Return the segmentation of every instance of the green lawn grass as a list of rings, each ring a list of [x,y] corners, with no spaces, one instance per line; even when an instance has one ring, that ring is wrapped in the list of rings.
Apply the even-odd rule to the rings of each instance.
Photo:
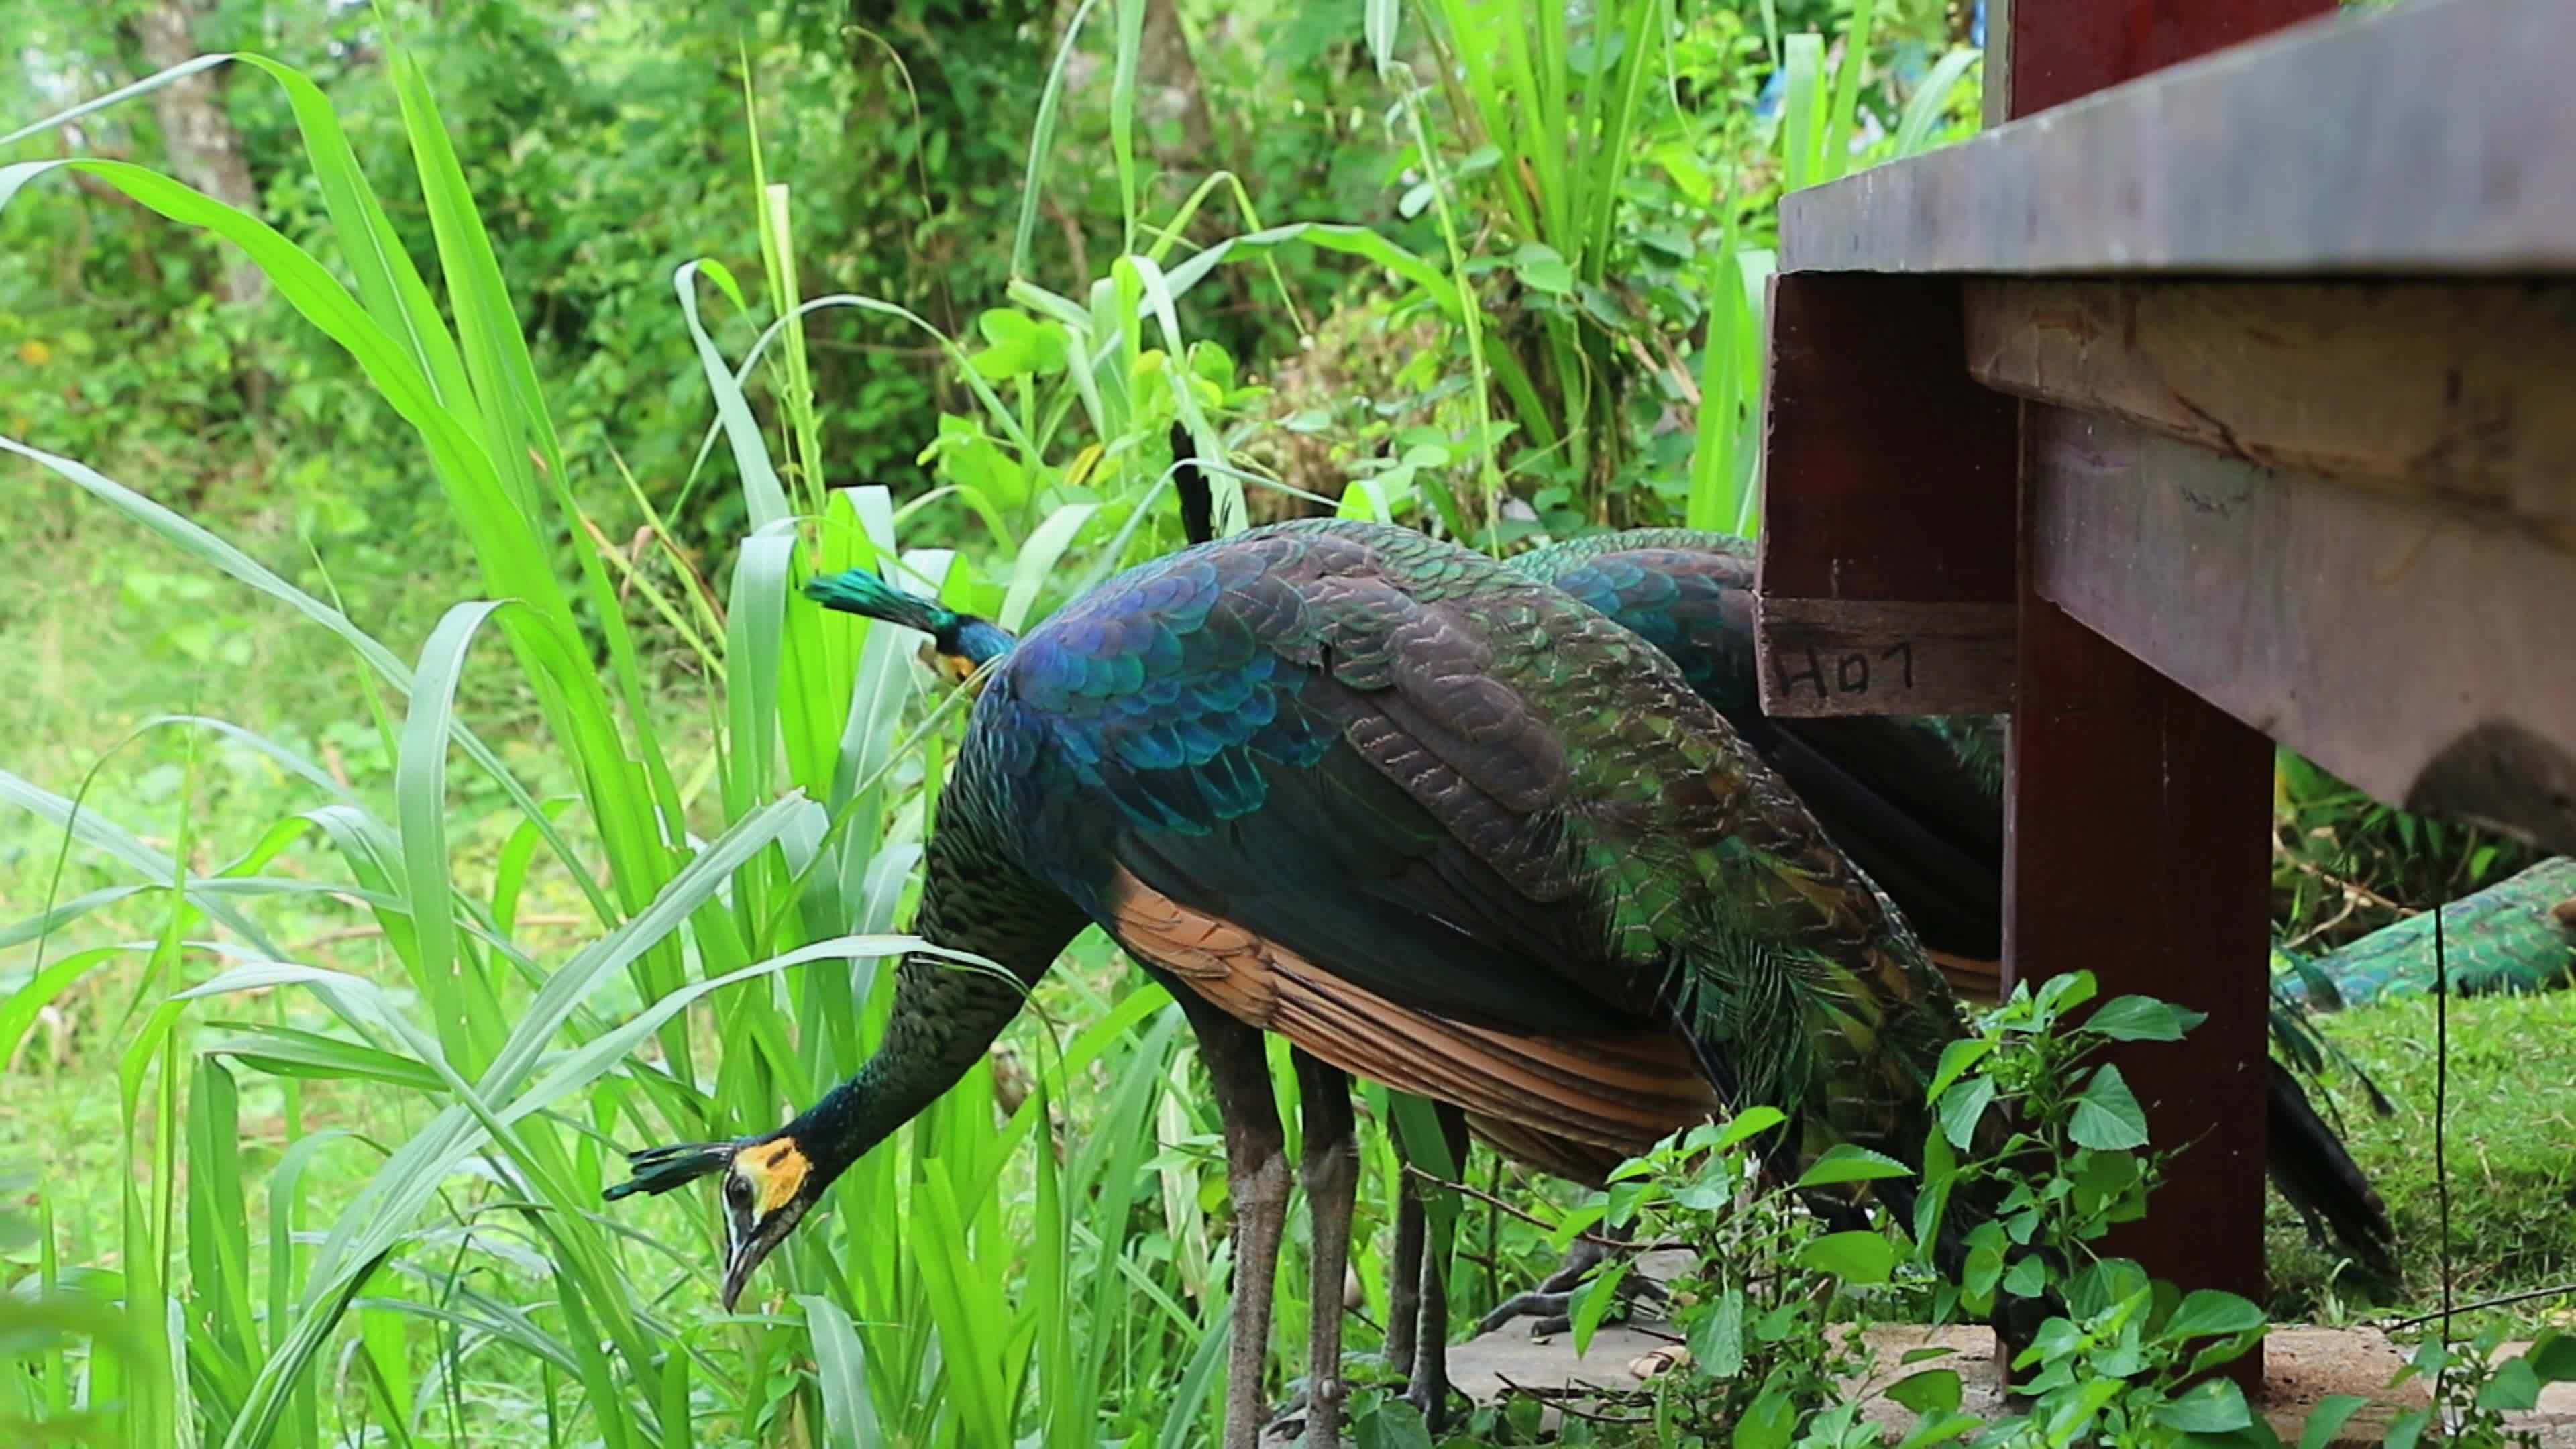
[[[2576,1282],[2576,992],[2463,999],[2450,1005],[2446,1155],[2450,1179],[2453,1292],[2461,1303]],[[2374,1116],[2352,1091],[2339,1092],[2346,1140],[2387,1203],[2396,1233],[2403,1282],[2383,1306],[2337,1275],[2337,1262],[2309,1245],[2286,1208],[2275,1208],[2272,1240],[2277,1312],[2285,1317],[2333,1321],[2425,1312],[2439,1306],[2440,1218],[2433,1147],[2436,1070],[2434,1002],[2422,997],[2321,1018],[2322,1028],[2366,1067],[2397,1108],[2388,1119]],[[2576,1293],[2501,1309],[2521,1331],[2576,1322]]]

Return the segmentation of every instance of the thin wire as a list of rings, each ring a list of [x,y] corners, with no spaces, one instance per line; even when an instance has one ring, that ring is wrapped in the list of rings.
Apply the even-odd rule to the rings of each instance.
[[[2446,1351],[2453,1339],[2454,1287],[2453,1283],[2450,1199],[2446,1146],[2447,1072],[2447,1008],[2449,997],[2443,909],[2435,905],[2433,934],[2436,963],[2437,1069],[2434,1131],[2440,1243],[2441,1335]],[[2441,1402],[2448,1375],[2449,1354],[2445,1351],[2442,1370],[2436,1374],[2436,1403]]]
[[[2467,1313],[2559,1296],[2576,1296],[2576,1282],[2473,1301],[2459,1308],[2458,1312]],[[2380,1332],[2393,1333],[2434,1321],[2443,1315],[2439,1311],[2379,1324]]]

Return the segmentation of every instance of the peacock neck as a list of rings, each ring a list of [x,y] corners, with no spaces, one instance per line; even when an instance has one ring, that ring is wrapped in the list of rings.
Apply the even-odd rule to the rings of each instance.
[[[927,952],[910,952],[898,966],[892,1015],[877,1051],[855,1074],[800,1115],[788,1128],[829,1180],[930,1105],[980,1060],[1066,944],[1087,921],[1077,906],[1016,867],[971,816],[954,816],[932,839],[913,933],[929,945],[983,957],[1005,968],[1007,979],[979,966]]]

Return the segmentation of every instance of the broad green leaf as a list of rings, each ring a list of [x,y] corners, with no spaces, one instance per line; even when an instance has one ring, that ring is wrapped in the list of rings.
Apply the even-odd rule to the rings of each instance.
[[[2334,1442],[2345,1424],[2359,1410],[2369,1407],[2371,1401],[2365,1397],[2353,1395],[2327,1395],[2319,1401],[2310,1414],[2296,1449],[2325,1449]]]
[[[2093,1421],[2104,1408],[2126,1388],[2125,1382],[2115,1378],[2100,1378],[2083,1382],[2070,1393],[2050,1396],[2058,1404],[2045,1425],[2046,1442],[2053,1447],[2071,1444]],[[2057,1364],[2050,1372],[2064,1372],[2064,1366]]]
[[[1958,1150],[1965,1151],[1971,1147],[1981,1118],[1996,1094],[1997,1086],[1992,1077],[1977,1077],[1941,1096],[1938,1110],[1946,1139]]]
[[[1785,1391],[1777,1386],[1767,1386],[1733,1428],[1732,1449],[1786,1449],[1794,1434],[1798,1418],[1797,1402]]]
[[[1730,1287],[1692,1330],[1688,1343],[1696,1371],[1714,1379],[1731,1379],[1742,1371],[1745,1355],[1745,1300],[1742,1288]]]
[[[2051,977],[2041,983],[2035,996],[2036,1004],[2044,1016],[2062,1015],[2091,1000],[2099,993],[2098,978],[2090,970],[2078,970]]]
[[[2476,1401],[2478,1408],[2519,1412],[2536,1409],[2543,1385],[2541,1379],[2527,1358],[2515,1357],[2496,1365],[2490,1379],[2480,1388]]]
[[[2126,995],[2112,999],[2099,1007],[2076,1029],[2119,1041],[2178,1041],[2205,1016],[2146,996]]]
[[[1722,1152],[1761,1133],[1779,1126],[1787,1121],[1785,1114],[1775,1107],[1760,1105],[1740,1112],[1723,1125],[1706,1145],[1712,1150]]]
[[[2316,1408],[2308,1411],[2308,1425],[2298,1435],[2298,1449],[2326,1449],[2344,1429],[2344,1424],[2355,1414],[2370,1407],[2370,1400],[2360,1395],[2327,1395],[2316,1401]]]
[[[1578,1356],[1586,1353],[1602,1319],[1618,1300],[1618,1289],[1635,1266],[1635,1258],[1624,1258],[1603,1266],[1579,1291],[1571,1311],[1571,1330],[1573,1345]]]
[[[2077,1271],[2066,1283],[2063,1289],[2069,1309],[2079,1319],[2094,1318],[2143,1293],[2152,1294],[2152,1285],[2143,1269],[2132,1259],[2106,1258],[2094,1262]]]
[[[1802,1266],[1835,1275],[1853,1286],[1888,1282],[1898,1258],[1897,1248],[1881,1233],[1865,1230],[1852,1230],[1828,1234],[1800,1245],[1796,1259]]]
[[[2576,1382],[2576,1335],[2556,1330],[2549,1330],[2539,1335],[2525,1356],[2541,1380],[2554,1383]]]
[[[1553,295],[1565,295],[1572,292],[1575,281],[1573,269],[1562,254],[1553,247],[1535,241],[1522,244],[1515,253],[1512,264],[1521,281],[1532,290]]]
[[[2076,1099],[2068,1128],[2069,1136],[2080,1146],[2097,1150],[2118,1150],[2142,1147],[2148,1143],[2145,1115],[2115,1065],[2105,1064],[2097,1069]]]
[[[1977,1037],[1962,1037],[1945,1046],[1926,1095],[1927,1103],[1938,1102],[1943,1095],[1963,1074],[1992,1053],[1996,1045],[1992,1039]]]
[[[2003,1291],[2016,1297],[2031,1298],[2039,1296],[2046,1288],[2046,1275],[2045,1262],[2036,1253],[2026,1255],[2013,1262],[2001,1281]]]
[[[2263,1326],[2266,1317],[2258,1306],[2237,1295],[2213,1290],[2196,1290],[2187,1295],[2161,1329],[2164,1337],[2177,1340],[2192,1337],[2241,1333]]]
[[[1410,1401],[1390,1394],[1378,1402],[1376,1409],[1352,1425],[1355,1449],[1432,1449],[1433,1442],[1421,1413]]]
[[[1845,1143],[1832,1146],[1796,1180],[1793,1187],[1802,1188],[1912,1176],[1912,1170],[1893,1158],[1852,1144]]]
[[[2231,1380],[2216,1378],[2205,1380],[2155,1408],[2152,1416],[2159,1425],[2191,1433],[2218,1434],[2248,1428],[2253,1418],[2240,1388]]]
[[[1888,1386],[1884,1396],[1921,1416],[1947,1416],[1959,1410],[1963,1395],[1963,1382],[1960,1374],[1954,1369],[1926,1369],[1907,1376]]]
[[[1924,1422],[1900,1440],[1896,1449],[1930,1449],[1934,1446],[1947,1443],[1986,1427],[1985,1420],[1961,1413],[1953,1412]]]

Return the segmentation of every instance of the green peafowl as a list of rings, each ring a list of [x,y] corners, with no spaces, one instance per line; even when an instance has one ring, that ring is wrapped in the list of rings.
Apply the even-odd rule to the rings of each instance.
[[[1891,906],[1658,651],[1570,596],[1482,557],[1400,528],[1327,520],[1262,528],[1130,569],[1064,608],[1010,649],[998,640],[928,848],[916,934],[1036,981],[1081,927],[1096,923],[1169,986],[1203,1036],[1278,1031],[1316,1062],[1458,1107],[1473,1118],[1624,1156],[1731,1104],[1776,1103],[1792,1114],[1765,1151],[1785,1171],[1844,1141],[1918,1161],[1928,1119],[1922,1093],[1942,1048],[1964,1030],[1952,991]],[[883,1046],[854,1076],[772,1134],[637,1152],[621,1197],[720,1174],[729,1232],[722,1292],[727,1303],[843,1170],[957,1080],[1018,1011],[1016,986],[918,956],[904,961]],[[1226,1443],[1252,1444],[1286,1170],[1275,1149],[1239,1141],[1228,1111],[1240,1279]],[[893,590],[859,573],[807,586],[825,604],[871,613]],[[1309,1193],[1346,1236],[1352,1175],[1326,1169]],[[1337,1329],[1313,1373],[1320,1439],[1336,1397]],[[1970,1195],[1952,1204],[1941,1252],[1992,1206]],[[1210,1062],[1220,1100],[1266,1090],[1266,1076],[1228,1082],[1224,1052]],[[926,612],[932,634],[970,642],[953,617]]]

